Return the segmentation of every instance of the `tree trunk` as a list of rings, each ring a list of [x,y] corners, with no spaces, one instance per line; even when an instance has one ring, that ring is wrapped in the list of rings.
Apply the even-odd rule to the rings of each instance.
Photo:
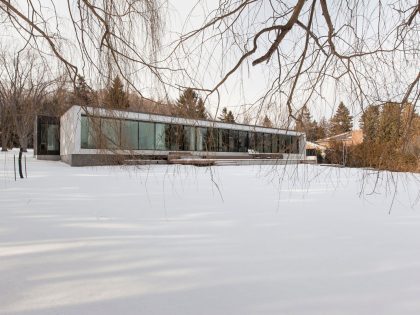
[[[1,147],[2,147],[1,151],[7,151],[7,145],[8,139],[6,131],[3,128],[1,136]]]
[[[23,174],[22,163],[22,154],[23,150],[24,149],[20,148],[18,161],[18,165],[20,178],[24,178]]]
[[[9,134],[9,129],[5,120],[5,117],[2,116],[1,118],[2,118],[1,124],[2,128],[0,129],[1,135],[1,143],[2,150],[0,151],[7,151],[8,146]],[[3,112],[2,114],[4,115]]]
[[[28,142],[27,136],[21,136],[23,137],[19,137],[20,147],[20,151],[25,152],[27,152],[27,148]]]

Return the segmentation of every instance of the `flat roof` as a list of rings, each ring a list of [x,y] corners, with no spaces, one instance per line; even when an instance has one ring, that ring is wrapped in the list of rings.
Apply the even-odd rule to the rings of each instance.
[[[254,125],[249,125],[237,123],[229,123],[213,120],[193,119],[169,115],[148,113],[136,111],[113,109],[108,109],[100,107],[73,105],[69,110],[75,107],[79,107],[85,115],[97,116],[105,118],[112,118],[134,120],[144,120],[156,122],[180,124],[193,126],[204,127],[222,128],[229,129],[247,131],[252,131],[275,134],[282,134],[298,136],[304,135],[304,133],[295,131],[290,129],[273,128]]]

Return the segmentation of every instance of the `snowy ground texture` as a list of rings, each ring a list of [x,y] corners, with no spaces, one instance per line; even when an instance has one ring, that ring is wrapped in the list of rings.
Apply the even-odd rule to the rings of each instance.
[[[72,168],[60,162],[36,161],[28,155],[28,179],[14,181],[12,153],[0,153],[0,314],[78,314],[335,314],[420,314],[420,229],[419,176],[383,173],[373,194],[372,189],[376,179],[374,172],[318,166],[232,166],[208,168],[176,166]]]

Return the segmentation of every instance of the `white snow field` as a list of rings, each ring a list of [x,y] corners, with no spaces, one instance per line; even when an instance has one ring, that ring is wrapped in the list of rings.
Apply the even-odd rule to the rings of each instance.
[[[72,168],[60,162],[36,161],[28,155],[28,179],[13,181],[13,153],[0,153],[0,314],[44,315],[53,314],[279,314],[420,314],[420,232],[419,175],[383,173],[374,193],[375,172],[319,166],[232,166],[205,168],[186,166],[100,167]]]

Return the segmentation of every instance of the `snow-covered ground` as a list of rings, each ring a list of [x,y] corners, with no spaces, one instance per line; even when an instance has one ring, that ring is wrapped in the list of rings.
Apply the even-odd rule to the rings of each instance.
[[[72,168],[60,162],[37,161],[28,156],[28,179],[14,181],[12,153],[0,153],[0,314],[263,314],[420,314],[420,230],[419,175],[382,173],[373,192],[376,177],[374,172],[318,166],[232,166],[208,168],[176,166]]]

